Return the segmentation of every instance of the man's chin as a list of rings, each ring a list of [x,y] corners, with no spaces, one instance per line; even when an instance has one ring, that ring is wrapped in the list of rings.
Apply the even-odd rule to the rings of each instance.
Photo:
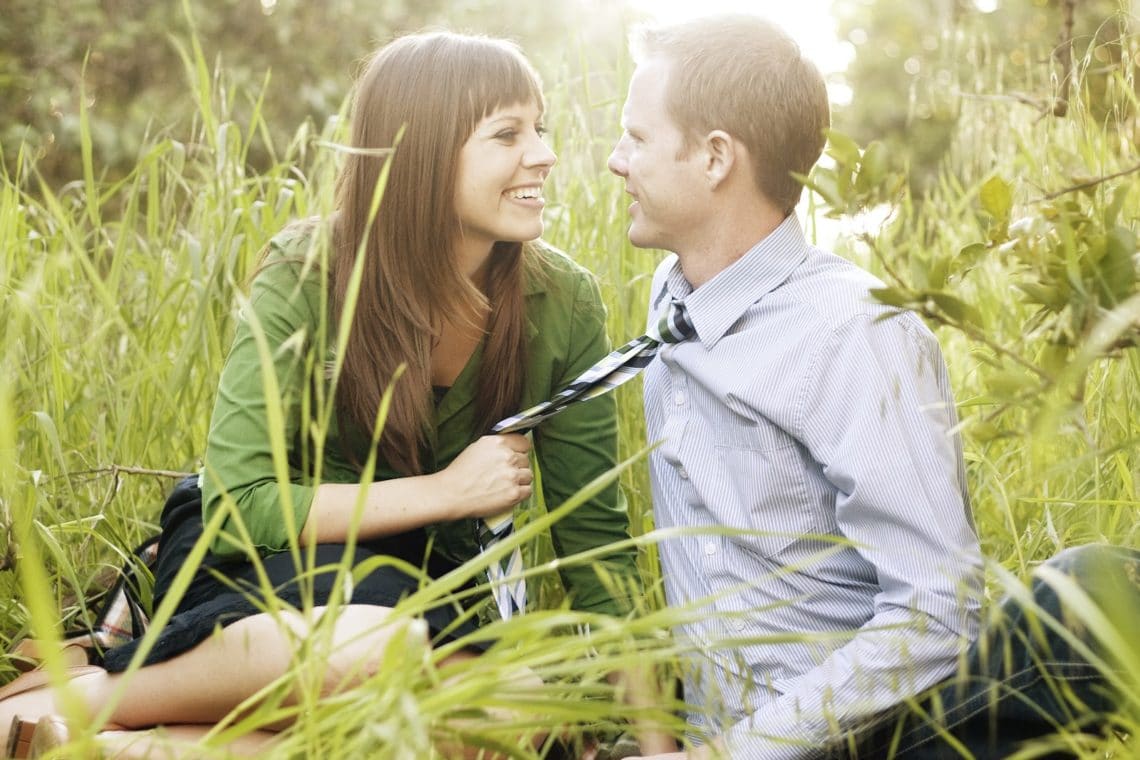
[[[654,237],[638,229],[636,222],[628,229],[628,237],[631,244],[636,247],[641,248],[655,248],[660,247]]]

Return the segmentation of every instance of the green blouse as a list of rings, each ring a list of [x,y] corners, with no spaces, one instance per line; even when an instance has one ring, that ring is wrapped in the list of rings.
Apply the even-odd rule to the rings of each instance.
[[[204,520],[221,508],[226,492],[234,501],[242,520],[227,517],[213,551],[220,556],[236,556],[242,551],[233,538],[245,532],[263,554],[284,550],[305,523],[315,488],[311,435],[304,435],[323,403],[316,378],[332,356],[333,339],[321,340],[322,315],[329,311],[319,267],[304,265],[314,236],[301,226],[284,230],[272,240],[266,265],[254,280],[249,302],[238,322],[231,350],[223,368],[208,437],[202,482]],[[594,276],[560,252],[544,246],[528,246],[527,255],[536,256],[540,276],[528,276],[525,286],[528,337],[522,409],[548,398],[610,350],[605,328],[605,311]],[[534,432],[534,446],[546,505],[554,508],[616,463],[617,429],[615,400],[611,394],[577,405],[540,425]],[[628,538],[628,516],[621,490],[614,484],[552,526],[551,537],[557,555],[567,556]],[[474,428],[476,383],[483,345],[479,346],[436,408],[434,450],[430,452],[424,472],[441,471],[480,434]],[[562,568],[562,579],[575,609],[618,614],[626,610],[600,583],[592,566]],[[477,555],[473,520],[428,525],[434,551],[457,563]],[[332,413],[322,447],[320,482],[357,483],[360,472],[347,461]],[[636,578],[634,550],[608,554],[605,570],[620,577]],[[279,488],[272,451],[275,440],[288,456],[290,486],[286,494]],[[261,355],[271,357],[279,403],[268,404]],[[384,461],[378,461],[374,480],[400,477]],[[278,408],[283,413],[275,431],[272,421]]]

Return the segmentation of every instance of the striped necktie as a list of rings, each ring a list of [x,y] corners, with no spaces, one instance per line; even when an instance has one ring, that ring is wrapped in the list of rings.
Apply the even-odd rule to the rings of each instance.
[[[682,342],[694,336],[696,331],[681,301],[673,300],[653,330],[616,349],[585,371],[550,399],[497,423],[491,430],[495,433],[526,432],[574,404],[600,396],[633,378],[650,363],[662,344]],[[524,567],[520,548],[516,547],[505,563],[491,562],[488,568],[488,575],[499,611],[504,620],[526,609],[526,580],[519,577]],[[513,533],[513,509],[477,522],[476,539],[482,552]]]

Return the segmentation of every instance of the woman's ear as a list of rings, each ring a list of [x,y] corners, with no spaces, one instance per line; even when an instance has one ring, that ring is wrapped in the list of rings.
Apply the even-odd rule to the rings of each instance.
[[[742,148],[732,136],[723,130],[713,130],[705,136],[705,146],[707,161],[705,169],[706,177],[711,189],[715,189],[720,186],[733,170],[736,164],[737,160],[741,158],[739,154]]]

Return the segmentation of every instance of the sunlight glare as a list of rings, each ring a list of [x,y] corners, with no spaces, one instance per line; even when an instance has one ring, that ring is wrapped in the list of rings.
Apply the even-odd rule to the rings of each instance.
[[[831,10],[832,0],[797,0],[793,2],[773,2],[769,0],[704,0],[696,3],[691,0],[632,0],[634,7],[647,14],[650,19],[662,23],[671,23],[705,15],[720,13],[747,13],[766,17],[783,27],[798,43],[806,56],[816,64],[825,76],[844,71],[854,55],[854,50],[850,43],[840,43],[836,37],[836,22]],[[843,96],[830,87],[833,103]]]

